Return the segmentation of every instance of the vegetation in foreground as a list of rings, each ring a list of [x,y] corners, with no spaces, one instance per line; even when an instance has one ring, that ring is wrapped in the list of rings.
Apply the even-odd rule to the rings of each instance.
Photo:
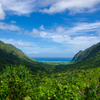
[[[36,74],[38,75],[32,75],[31,71],[30,71],[24,66],[19,66],[14,66],[10,67],[8,66],[0,76],[0,100],[100,100],[100,67],[94,68],[93,69],[81,70],[68,71],[64,73],[54,74],[53,73],[48,77],[45,76],[43,77],[40,76],[40,71]]]

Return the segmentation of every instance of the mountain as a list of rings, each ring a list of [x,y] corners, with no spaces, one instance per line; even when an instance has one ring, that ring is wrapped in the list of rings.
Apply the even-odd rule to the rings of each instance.
[[[48,67],[48,65],[46,64],[41,63],[36,61],[36,60],[29,57],[25,55],[22,51],[18,49],[14,46],[10,44],[5,44],[4,42],[0,41],[0,71],[2,71],[6,66],[11,65],[24,65],[31,69],[34,73],[38,72],[38,70],[45,71],[47,71],[46,67]]]
[[[98,44],[91,46],[91,47],[86,49],[85,51],[80,51],[73,57],[72,61],[74,61],[83,60],[88,58],[93,55],[94,55],[98,52],[100,52],[100,43],[96,43]]]
[[[14,46],[10,44],[6,44],[1,41],[0,42],[0,57],[2,60],[5,56],[5,58],[11,60],[9,61],[13,60],[13,61],[17,59],[18,61],[18,59],[22,60],[26,60],[30,62],[31,61],[36,61],[34,59],[30,58],[24,54],[21,50],[18,49]]]
[[[90,47],[83,51],[79,51],[73,58],[71,62],[69,64],[65,65],[62,64],[62,65],[55,66],[55,71],[53,72],[67,71],[68,69],[71,70],[79,69],[77,70],[82,69],[89,69],[93,68],[100,67],[100,43],[98,43]]]

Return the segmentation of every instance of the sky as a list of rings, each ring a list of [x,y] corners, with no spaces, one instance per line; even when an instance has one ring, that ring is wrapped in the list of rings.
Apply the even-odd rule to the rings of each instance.
[[[12,44],[16,47],[24,52],[27,56],[32,57],[73,57],[78,51],[83,50],[99,42],[100,42],[100,0],[0,0],[0,40],[6,43]]]

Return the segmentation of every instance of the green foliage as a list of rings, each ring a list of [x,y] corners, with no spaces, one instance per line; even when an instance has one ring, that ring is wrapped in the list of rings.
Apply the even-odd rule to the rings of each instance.
[[[17,97],[18,100],[22,100],[23,98],[24,97],[31,92],[31,83],[34,83],[32,79],[30,73],[29,75],[29,70],[28,70],[23,66],[19,65],[21,66],[16,67],[18,66],[13,67],[9,67],[9,65],[7,68],[1,76],[0,79],[0,92],[1,90],[0,94],[1,100],[9,98],[9,100],[16,100]]]
[[[100,98],[100,68],[96,68],[89,70],[78,70],[62,73],[56,74],[58,73],[53,74],[53,73],[48,77],[44,76],[42,79],[41,77],[37,78],[42,72],[40,71],[39,70],[36,77],[36,75],[32,75],[30,71],[26,68],[24,67],[26,66],[13,66],[9,67],[9,65],[0,76],[0,100],[7,100],[5,99],[12,100],[99,100]]]
[[[73,57],[72,61],[78,61],[86,59],[94,55],[98,52],[100,52],[100,42],[98,43],[97,44],[92,46],[88,48],[84,51],[80,51]],[[100,57],[100,56],[99,55],[99,57]]]

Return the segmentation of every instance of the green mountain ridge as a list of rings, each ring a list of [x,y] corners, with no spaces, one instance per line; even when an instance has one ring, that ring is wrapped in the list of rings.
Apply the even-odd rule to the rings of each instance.
[[[36,61],[36,60],[29,57],[25,55],[22,51],[18,49],[14,46],[11,44],[5,44],[4,42],[0,41],[0,70],[2,71],[6,66],[11,65],[9,66],[14,65],[24,65],[29,68],[33,71],[34,71],[35,74],[38,70],[45,71],[46,71],[46,67],[48,67],[48,65],[46,64],[41,63]]]
[[[64,65],[62,64],[55,67],[55,71],[53,72],[67,71],[68,69],[72,70],[77,69],[89,69],[93,68],[100,67],[100,43],[98,43],[88,48],[84,51],[80,51],[75,55],[70,63],[71,64]]]
[[[75,61],[87,59],[89,57],[100,51],[100,42],[94,45],[89,48],[87,48],[87,49],[83,51],[81,50],[73,57],[72,61]]]
[[[13,55],[16,55],[17,57],[29,60],[35,61],[35,59],[30,58],[24,54],[21,50],[17,49],[16,47],[11,44],[6,44],[1,41],[0,42],[0,49],[4,50],[5,52],[10,53]]]

